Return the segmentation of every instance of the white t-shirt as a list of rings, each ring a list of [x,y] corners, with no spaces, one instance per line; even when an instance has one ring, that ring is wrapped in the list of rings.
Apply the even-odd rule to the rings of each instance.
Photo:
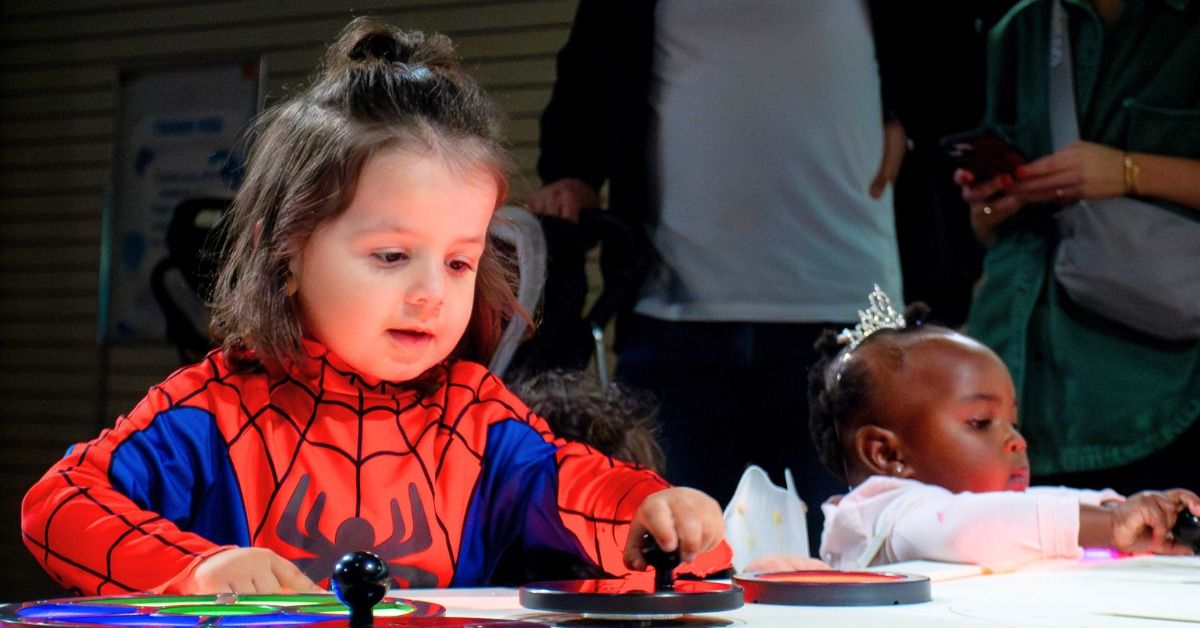
[[[878,71],[868,12],[863,0],[658,0],[651,99],[655,113],[653,142],[659,213],[653,240],[661,259],[645,286],[636,311],[662,319],[775,322],[851,321],[876,282],[898,302],[903,302],[891,193],[872,200],[867,190],[883,156],[883,118]]]
[[[822,505],[825,521],[819,557],[837,569],[855,569],[910,560],[929,560],[977,564],[993,571],[1007,571],[1042,559],[1077,558],[1083,554],[1078,542],[1080,504],[1093,505],[1125,499],[1111,490],[1097,491],[1059,487],[1032,487],[1024,492],[953,493],[942,487],[907,479],[873,476],[839,499],[835,497]]]

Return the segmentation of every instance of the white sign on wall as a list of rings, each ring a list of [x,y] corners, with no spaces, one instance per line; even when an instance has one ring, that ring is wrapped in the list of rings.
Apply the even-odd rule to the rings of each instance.
[[[101,340],[108,342],[165,338],[165,325],[162,311],[151,290],[151,270],[169,254],[165,237],[175,208],[185,201],[200,198],[232,198],[244,164],[246,148],[244,134],[260,107],[262,75],[259,62],[237,61],[131,70],[121,73],[119,133],[112,198],[105,217],[101,298]]]

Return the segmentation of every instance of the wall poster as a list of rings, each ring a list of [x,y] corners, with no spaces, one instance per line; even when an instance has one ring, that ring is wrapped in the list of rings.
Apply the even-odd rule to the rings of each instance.
[[[210,228],[234,193],[242,171],[247,147],[245,133],[262,105],[264,77],[261,60],[253,59],[128,69],[120,75],[118,133],[112,192],[104,217],[100,299],[100,344],[137,340],[167,340],[167,327],[162,302],[163,294],[171,295],[192,318],[206,318],[201,302],[178,275],[164,271],[173,247],[188,247],[187,230],[171,226],[179,208],[193,208],[187,220],[195,222],[193,231]]]

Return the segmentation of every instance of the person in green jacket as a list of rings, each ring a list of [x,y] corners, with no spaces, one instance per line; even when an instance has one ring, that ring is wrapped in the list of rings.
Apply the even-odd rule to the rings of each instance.
[[[969,333],[991,346],[1009,367],[1015,380],[1035,479],[1039,482],[1129,491],[1137,487],[1167,483],[1198,489],[1200,477],[1200,338],[1173,339],[1130,327],[1072,300],[1053,274],[1061,234],[1054,214],[1077,203],[1129,198],[1200,221],[1200,9],[1200,2],[1189,0],[1027,0],[1014,7],[992,30],[989,43],[987,128],[1014,146],[1027,160],[1023,167],[984,180],[963,169],[954,174],[970,210],[975,233],[989,246],[980,283],[967,324]],[[1057,107],[1064,86],[1073,91],[1074,107]],[[1065,52],[1067,74],[1055,74]],[[1065,113],[1072,124],[1055,124]]]

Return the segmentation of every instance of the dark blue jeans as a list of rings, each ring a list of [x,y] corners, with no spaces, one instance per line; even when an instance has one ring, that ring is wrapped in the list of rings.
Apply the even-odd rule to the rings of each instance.
[[[830,496],[847,490],[820,462],[808,431],[807,370],[817,357],[812,345],[824,328],[842,329],[846,324],[809,323],[673,322],[637,315],[625,331],[616,371],[617,380],[655,393],[660,403],[661,440],[667,455],[667,478],[674,484],[701,489],[725,505],[729,501],[747,464],[763,466],[777,485],[784,485],[784,468],[791,468],[801,498],[808,507],[808,525],[811,552],[816,553],[823,524],[820,505]]]

